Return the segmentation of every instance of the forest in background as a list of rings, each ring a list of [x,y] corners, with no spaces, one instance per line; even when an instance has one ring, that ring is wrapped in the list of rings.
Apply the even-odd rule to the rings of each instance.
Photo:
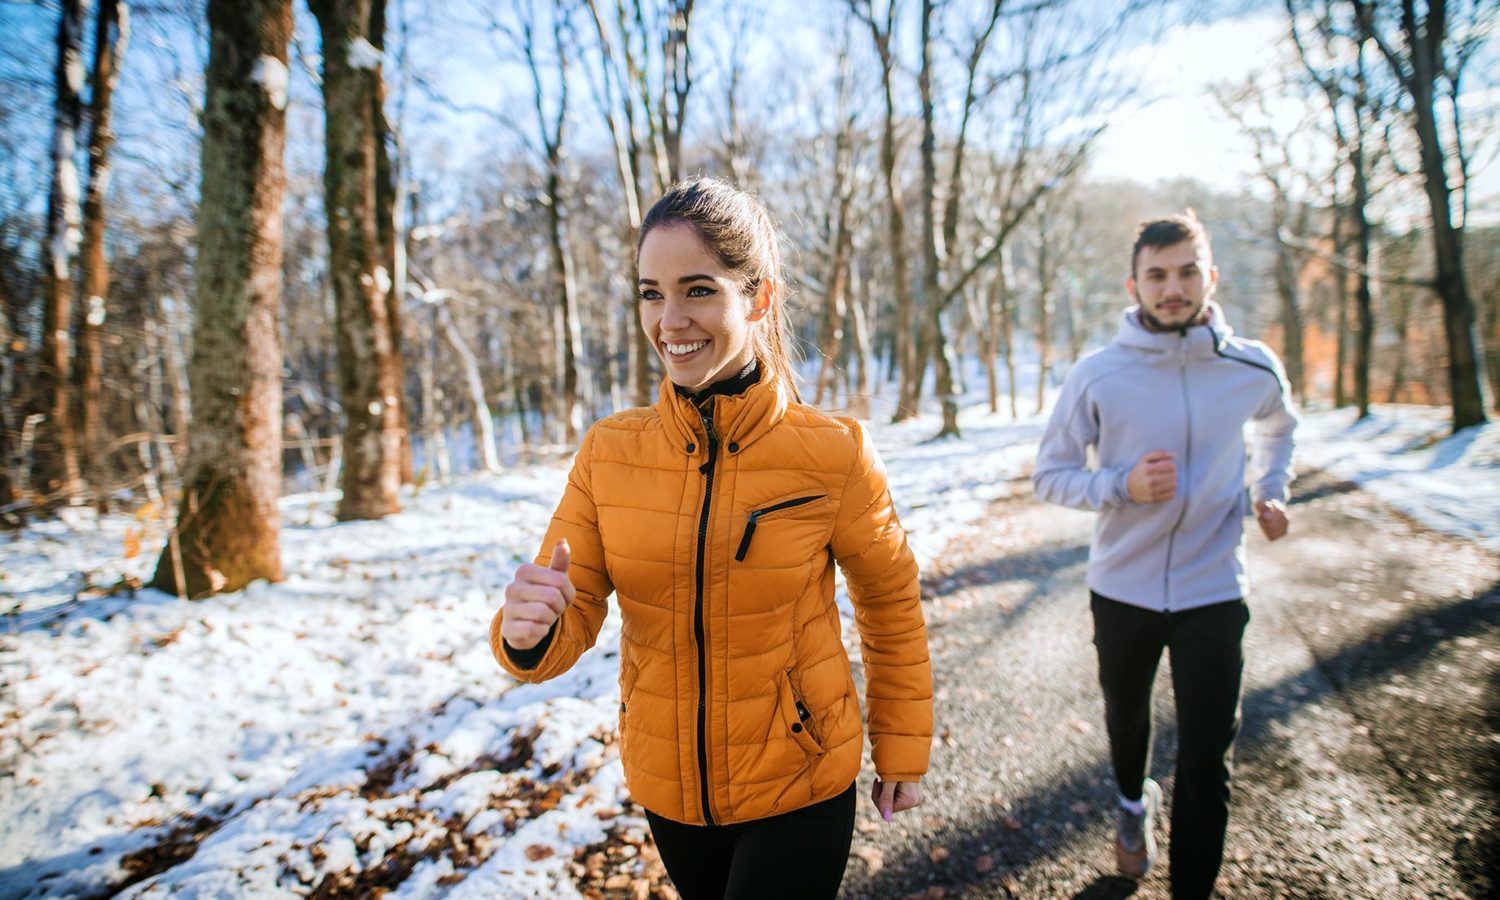
[[[800,7],[686,0],[308,0],[65,1],[0,4],[5,39],[0,55],[0,517],[13,526],[62,504],[149,506],[176,523],[153,583],[189,597],[279,576],[277,497],[290,486],[339,488],[341,519],[395,513],[401,484],[452,477],[455,456],[496,472],[508,460],[568,451],[591,420],[652,399],[660,372],[634,321],[634,234],[646,207],[674,179],[699,172],[726,177],[759,194],[784,227],[807,401],[868,416],[876,396],[900,418],[941,409],[943,435],[960,435],[959,394],[987,392],[991,408],[1032,416],[1068,364],[1113,334],[1136,221],[1191,204],[1213,232],[1223,302],[1236,329],[1275,345],[1302,403],[1359,406],[1390,400],[1451,406],[1455,430],[1484,421],[1500,393],[1500,234],[1468,185],[1495,153],[1494,4],[1294,0],[1246,7],[1136,0],[1108,13],[1079,0],[969,2],[825,0]],[[1255,174],[1233,193],[1191,177],[1150,185],[1093,176],[1094,156],[1110,123],[1169,88],[1141,78],[1140,52],[1174,29],[1268,9],[1284,19],[1284,37],[1253,77],[1212,85],[1214,101],[1254,148]],[[1041,368],[1034,395],[1017,396],[1019,361]]]

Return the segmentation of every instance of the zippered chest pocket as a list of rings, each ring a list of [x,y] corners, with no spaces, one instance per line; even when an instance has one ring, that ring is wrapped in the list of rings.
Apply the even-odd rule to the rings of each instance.
[[[789,515],[804,511],[805,507],[827,499],[827,493],[798,496],[748,511],[741,541],[738,546],[735,557],[736,561],[744,561],[760,523],[778,516]]]

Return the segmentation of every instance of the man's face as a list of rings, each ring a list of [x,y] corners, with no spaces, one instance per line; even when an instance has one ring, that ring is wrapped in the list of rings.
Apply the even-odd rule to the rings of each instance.
[[[1219,273],[1212,263],[1211,253],[1206,244],[1189,239],[1163,247],[1141,247],[1135,262],[1135,274],[1126,280],[1127,291],[1140,306],[1142,322],[1151,330],[1164,331],[1181,329],[1196,322],[1217,283]]]

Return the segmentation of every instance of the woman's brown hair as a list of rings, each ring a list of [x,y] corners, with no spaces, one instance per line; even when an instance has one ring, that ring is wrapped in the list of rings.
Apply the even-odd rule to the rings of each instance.
[[[784,313],[786,282],[782,268],[779,231],[756,197],[721,179],[698,177],[678,182],[649,209],[640,229],[637,251],[652,229],[677,222],[689,226],[726,269],[739,279],[742,293],[752,297],[768,279],[772,287],[769,307],[762,327],[752,329],[755,355],[800,403],[793,367],[793,344]]]

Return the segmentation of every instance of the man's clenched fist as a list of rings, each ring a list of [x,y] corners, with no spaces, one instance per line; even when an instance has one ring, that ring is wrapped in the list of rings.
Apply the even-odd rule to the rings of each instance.
[[[1157,503],[1172,499],[1175,494],[1177,479],[1174,454],[1164,450],[1155,450],[1142,457],[1127,475],[1127,488],[1131,500],[1138,503]]]
[[[1273,541],[1285,535],[1288,531],[1289,523],[1285,504],[1277,500],[1262,500],[1255,503],[1258,524],[1268,540]]]

